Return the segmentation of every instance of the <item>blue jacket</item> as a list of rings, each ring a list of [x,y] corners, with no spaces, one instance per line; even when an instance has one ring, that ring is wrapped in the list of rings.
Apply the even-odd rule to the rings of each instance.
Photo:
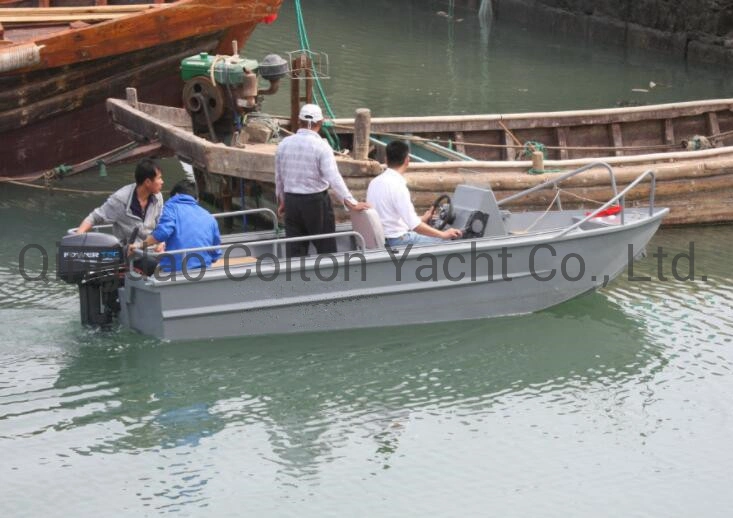
[[[152,235],[158,242],[165,242],[167,251],[221,245],[221,239],[218,225],[214,217],[206,210],[198,205],[197,201],[190,195],[178,194],[165,202],[159,221]],[[207,268],[221,256],[221,250],[207,251],[187,254],[186,259],[187,271],[196,268],[200,268],[202,257]],[[173,270],[181,271],[184,257],[180,254],[161,257],[160,266],[163,271],[171,271],[171,259],[173,259]]]

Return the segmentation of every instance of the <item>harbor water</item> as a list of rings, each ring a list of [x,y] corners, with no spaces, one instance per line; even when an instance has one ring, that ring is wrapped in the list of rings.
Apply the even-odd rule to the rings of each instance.
[[[5,516],[396,516],[730,516],[733,454],[733,226],[662,228],[650,244],[647,257],[604,289],[536,314],[491,320],[369,330],[165,344],[118,328],[105,333],[80,327],[77,288],[42,277],[45,249],[52,269],[56,240],[132,176],[130,166],[121,166],[102,177],[93,172],[64,180],[54,192],[0,183],[0,515]],[[341,1],[303,1],[311,46],[329,54],[331,78],[323,83],[336,116],[349,116],[357,107],[370,107],[375,116],[511,112],[611,107],[616,105],[733,97],[730,72],[719,68],[689,67],[659,55],[600,46],[587,48],[580,41],[529,32],[507,20],[478,20],[476,12],[451,8],[448,2]],[[292,2],[285,2],[278,22],[258,29],[243,50],[251,58],[298,48]],[[287,90],[266,104],[271,113],[288,113]],[[183,175],[177,162],[165,160],[166,187]]]

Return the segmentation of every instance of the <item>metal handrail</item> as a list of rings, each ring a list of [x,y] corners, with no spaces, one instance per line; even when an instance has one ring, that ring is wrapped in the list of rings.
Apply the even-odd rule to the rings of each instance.
[[[283,243],[309,241],[316,241],[321,239],[343,237],[355,237],[361,246],[362,250],[366,249],[364,238],[361,234],[355,231],[343,231],[333,233],[290,237],[262,240],[250,242],[240,242],[204,247],[199,247],[167,251],[159,253],[153,252],[149,252],[147,247],[143,249],[136,249],[133,255],[137,257],[147,256],[155,258],[165,255],[176,255],[217,250],[221,250],[236,246],[243,246],[248,249],[257,245],[279,244]]]
[[[600,207],[586,216],[586,217],[558,233],[556,237],[561,237],[574,230],[583,224],[595,217],[601,212],[607,209],[617,201],[620,200],[621,214],[621,225],[625,224],[625,200],[626,194],[634,188],[648,176],[651,176],[651,182],[649,200],[649,216],[653,215],[654,211],[654,207],[656,183],[656,173],[652,170],[647,170],[638,177],[619,193],[614,196],[610,200]]]
[[[276,232],[278,231],[278,218],[275,212],[268,208],[260,208],[256,209],[251,209],[220,213],[212,214],[216,220],[217,219],[227,217],[240,216],[258,213],[265,212],[272,216],[273,224],[273,231]]]
[[[103,224],[101,225],[97,225],[93,226],[91,230],[95,231],[101,229],[109,229],[113,228],[113,224]],[[68,235],[77,233],[78,227],[74,227],[67,230]]]
[[[608,171],[614,196],[618,196],[618,192],[614,175],[613,170],[609,164],[605,162],[599,161],[584,166],[576,170],[567,173],[557,178],[552,179],[543,183],[497,201],[497,205],[500,206],[511,201],[518,199],[533,193],[547,188],[551,186],[556,186],[560,183],[569,178],[598,167],[604,168]]]
[[[265,212],[272,216],[273,224],[273,231],[277,232],[278,228],[278,219],[276,213],[272,210],[268,208],[260,208],[256,209],[251,209],[229,212],[211,214],[216,219],[226,217],[230,217]],[[92,230],[94,231],[102,229],[109,229],[113,228],[113,224],[93,225]],[[75,227],[67,230],[67,234],[75,234],[79,227]]]

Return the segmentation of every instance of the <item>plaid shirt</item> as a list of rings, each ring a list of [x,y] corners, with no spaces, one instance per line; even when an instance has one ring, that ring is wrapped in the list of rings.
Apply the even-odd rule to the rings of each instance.
[[[303,194],[310,194],[322,192],[330,188],[334,190],[340,200],[356,203],[338,170],[335,158],[329,145],[316,133],[310,129],[300,128],[296,134],[286,138],[279,144],[275,157],[276,196],[279,200],[283,198],[284,193]]]

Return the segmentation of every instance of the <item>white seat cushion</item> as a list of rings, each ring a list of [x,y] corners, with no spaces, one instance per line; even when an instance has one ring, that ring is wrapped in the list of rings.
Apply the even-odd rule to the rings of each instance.
[[[353,211],[350,212],[353,230],[359,233],[364,239],[366,249],[384,249],[385,237],[380,219],[376,210],[370,208],[361,212]]]

